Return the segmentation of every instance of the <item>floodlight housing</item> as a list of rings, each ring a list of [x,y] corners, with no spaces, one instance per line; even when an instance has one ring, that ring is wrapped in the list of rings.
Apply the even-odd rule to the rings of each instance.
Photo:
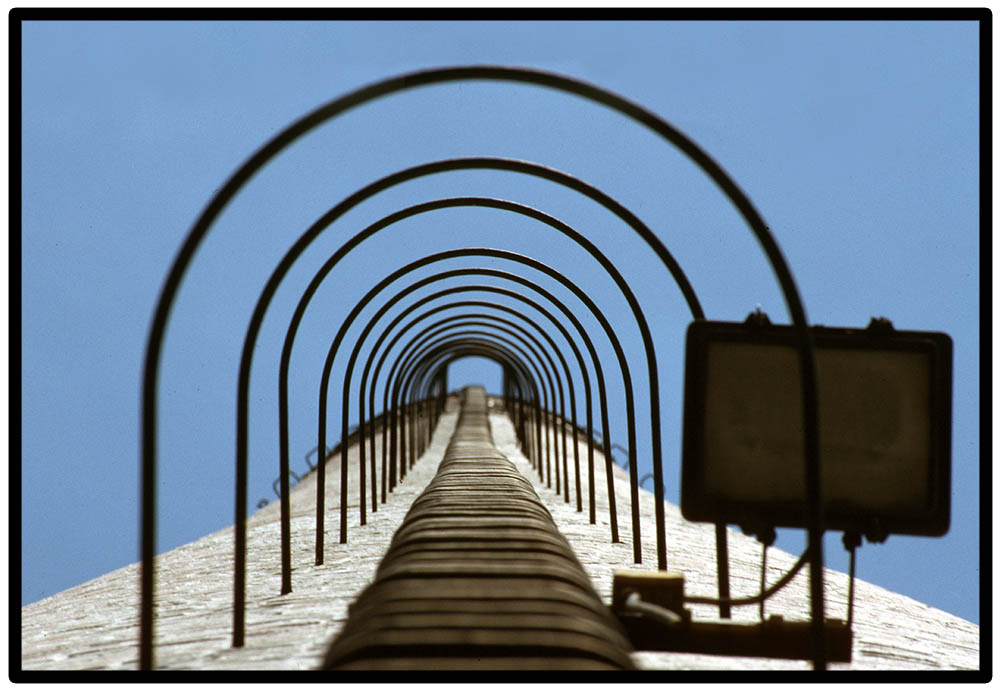
[[[895,331],[887,320],[873,320],[867,329],[813,326],[818,396],[820,461],[824,529],[857,532],[877,542],[891,533],[934,536],[946,534],[950,519],[952,383],[952,340],[942,332]],[[687,330],[681,507],[688,520],[737,524],[750,534],[773,527],[806,527],[802,391],[797,337],[791,325],[772,325],[761,312],[741,322],[694,321]]]

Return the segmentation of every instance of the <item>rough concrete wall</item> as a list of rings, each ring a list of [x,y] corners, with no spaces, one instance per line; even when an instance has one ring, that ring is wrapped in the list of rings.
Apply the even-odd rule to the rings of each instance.
[[[369,512],[366,527],[359,524],[357,485],[357,446],[349,450],[350,495],[347,545],[339,544],[339,455],[328,461],[326,475],[327,520],[324,566],[314,566],[316,474],[305,475],[292,491],[292,594],[280,595],[279,505],[276,501],[255,513],[248,522],[246,640],[244,648],[231,649],[233,534],[232,526],[158,556],[156,570],[155,667],[171,669],[312,669],[319,665],[326,647],[346,619],[347,605],[372,578],[380,559],[410,505],[434,475],[456,422],[457,408],[443,415],[430,448],[376,513]],[[24,670],[137,669],[138,641],[139,564],[134,564],[22,608],[22,666]]]
[[[830,665],[830,669],[879,670],[926,670],[951,669],[977,670],[979,666],[979,626],[963,619],[875,585],[855,579],[855,592],[852,663]],[[576,513],[575,486],[568,505],[552,489],[541,486],[527,459],[517,449],[513,428],[505,416],[495,414],[490,419],[497,447],[518,465],[523,475],[532,479],[561,531],[567,537],[602,598],[610,605],[613,572],[620,568],[656,570],[654,501],[651,493],[640,488],[642,565],[633,565],[628,474],[615,465],[615,487],[620,543],[611,544],[603,457],[595,455],[596,525],[588,524],[586,444],[580,444],[584,512]],[[668,570],[685,574],[685,594],[717,596],[715,526],[684,521],[677,506],[665,502]],[[662,669],[811,669],[811,662],[774,659],[727,657],[692,654],[647,652],[635,654],[640,667]],[[759,593],[761,544],[741,533],[728,530],[731,593],[734,598]],[[809,618],[808,568],[804,569],[784,588],[767,601],[765,614],[779,614],[787,620]],[[825,569],[825,610],[828,617],[847,619],[847,575],[841,572]],[[799,558],[772,547],[768,550],[767,584],[774,584]],[[733,608],[734,621],[759,622],[758,605]],[[696,604],[690,606],[695,619],[718,619],[718,607]]]
[[[350,449],[351,491],[348,545],[338,544],[339,462],[331,459],[327,467],[328,518],[325,566],[313,566],[315,474],[308,475],[292,490],[293,593],[280,597],[279,523],[277,502],[257,512],[249,522],[247,593],[247,645],[241,649],[229,648],[232,611],[232,528],[228,528],[157,557],[156,667],[180,669],[311,669],[319,663],[326,646],[344,623],[348,604],[371,579],[381,557],[411,503],[433,476],[456,421],[455,409],[444,415],[429,449],[383,507],[361,528],[357,510],[357,449]],[[138,564],[134,564],[22,608],[22,669],[32,670],[131,669],[138,667]],[[978,668],[979,626],[860,580],[856,582],[854,660],[850,665],[834,664],[832,668],[914,670]],[[490,417],[496,444],[532,480],[602,596],[610,604],[611,579],[615,568],[633,568],[627,474],[616,468],[615,485],[622,543],[610,544],[604,473],[596,473],[597,525],[588,525],[586,512],[579,514],[542,484],[517,449],[511,424],[496,412]],[[714,528],[684,521],[677,507],[666,504],[668,568],[685,573],[688,593],[715,595]],[[809,669],[808,662],[661,653],[636,653],[640,667],[670,669]],[[753,594],[758,590],[760,549],[754,540],[732,531],[729,535],[732,594]],[[805,571],[768,602],[767,612],[782,614],[788,619],[809,617]],[[652,494],[640,489],[645,569],[655,569],[655,542]],[[846,575],[827,569],[827,615],[843,618],[846,613]],[[773,548],[768,552],[768,583],[776,581],[796,558]],[[757,607],[734,608],[735,619],[755,621]],[[695,618],[714,618],[718,610],[709,606],[693,606]]]

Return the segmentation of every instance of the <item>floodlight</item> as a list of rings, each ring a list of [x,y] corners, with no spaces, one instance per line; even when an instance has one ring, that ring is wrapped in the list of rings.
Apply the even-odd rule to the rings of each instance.
[[[858,532],[877,542],[890,533],[937,536],[947,533],[950,514],[950,469],[952,342],[944,333],[894,330],[888,320],[873,320],[867,329],[813,327],[818,392],[819,436],[824,529]],[[688,520],[737,524],[751,533],[771,527],[806,527],[802,389],[796,334],[791,326],[772,324],[759,312],[743,323],[696,321],[689,326],[687,340],[681,505]]]

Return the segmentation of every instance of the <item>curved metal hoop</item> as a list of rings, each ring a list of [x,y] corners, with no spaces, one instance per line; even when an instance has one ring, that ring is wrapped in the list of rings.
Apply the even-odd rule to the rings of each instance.
[[[320,384],[321,398],[326,390],[333,361],[340,344],[353,321],[368,302],[392,282],[409,272],[431,263],[447,259],[469,256],[491,256],[506,259],[511,259],[544,272],[567,287],[583,302],[599,321],[615,350],[623,375],[623,381],[626,391],[626,408],[630,425],[630,439],[634,441],[634,412],[631,405],[633,398],[630,371],[623,351],[614,330],[588,295],[571,282],[548,266],[517,254],[493,249],[473,248],[440,252],[409,264],[395,271],[370,290],[357,304],[342,324],[329,350]],[[321,535],[323,498],[320,491],[325,485],[325,474],[324,465],[318,468],[317,511],[317,535]],[[318,445],[322,449],[326,441],[324,426],[326,415],[325,401],[322,397],[319,415],[320,434]],[[346,450],[341,447],[342,504],[346,504]],[[342,408],[342,431],[347,431],[349,398],[345,392]],[[395,302],[409,291],[404,290],[384,303],[380,311],[388,310]],[[638,522],[638,508],[635,504],[632,509],[634,527]],[[342,513],[341,520],[342,536],[346,536],[346,524]],[[347,365],[348,378],[354,366],[354,361],[349,361]],[[367,335],[363,334],[356,340],[361,343]],[[611,464],[609,455],[605,464]],[[414,289],[422,283],[413,284]]]
[[[330,258],[317,273],[309,287],[318,286],[321,280],[349,250],[368,236],[400,220],[438,209],[467,206],[496,208],[524,215],[542,222],[566,235],[596,259],[611,277],[627,301],[641,333],[646,356],[650,394],[651,446],[654,473],[657,478],[655,499],[658,568],[666,569],[665,523],[663,510],[662,457],[660,437],[659,382],[655,351],[651,333],[642,310],[627,282],[614,265],[599,249],[570,226],[536,209],[508,201],[485,198],[454,198],[433,201],[411,206],[384,217],[357,234]],[[642,563],[641,538],[638,522],[634,522],[633,558],[636,563]],[[630,473],[631,504],[634,512],[638,512],[639,498],[636,474]],[[282,560],[290,562],[290,537],[282,530]],[[287,431],[287,406],[281,406],[281,430]],[[629,430],[629,450],[636,450],[635,430],[633,425]],[[288,454],[286,434],[282,439],[282,464],[287,463]],[[626,399],[630,420],[634,420],[634,398],[630,396]],[[355,317],[353,311],[338,334],[338,338]],[[290,571],[286,570],[289,580],[283,579],[283,591],[290,590]],[[345,391],[344,413],[346,427],[348,395]],[[290,509],[282,506],[282,516],[290,515]],[[283,368],[282,383],[287,379],[287,370]],[[347,530],[342,520],[342,537]],[[624,352],[616,354],[624,362]],[[630,461],[632,466],[636,466],[634,457]],[[347,366],[349,370],[353,367],[353,362]],[[283,355],[283,366],[287,360]],[[341,453],[346,456],[346,448]]]
[[[414,178],[446,171],[480,168],[513,171],[547,179],[586,195],[622,219],[652,247],[674,278],[686,299],[695,319],[703,319],[702,310],[695,294],[682,270],[660,241],[634,214],[608,195],[580,180],[559,171],[523,161],[491,158],[470,158],[440,161],[403,170],[375,182],[346,199],[318,220],[289,252],[273,274],[259,300],[245,341],[241,369],[241,382],[249,380],[249,367],[259,326],[273,291],[293,261],[318,234],[348,209],[380,191]],[[279,394],[280,469],[288,465],[287,386],[290,355],[298,325],[312,296],[324,277],[347,251],[367,237],[410,215],[452,205],[431,203],[424,207],[418,205],[389,216],[354,237],[318,272],[300,300],[287,333],[282,354]],[[653,467],[661,469],[660,449],[658,377],[656,373],[655,352],[650,334],[636,302],[629,294],[627,284],[615,278],[638,319],[650,372]],[[290,592],[290,537],[288,530],[290,508],[284,503],[281,508],[282,517],[283,563],[282,593]],[[664,519],[662,509],[662,482],[657,497],[657,555],[660,569],[666,568]],[[614,267],[600,259],[593,245],[579,234],[573,239],[607,267]],[[641,544],[636,526],[633,542],[635,560],[641,563]],[[243,422],[247,415],[246,395],[242,395],[238,404],[238,416]],[[638,491],[635,479],[630,475],[633,506],[638,503]],[[238,446],[237,465],[246,464],[244,444]],[[236,519],[237,544],[244,532],[239,512]],[[469,203],[476,206],[496,206],[503,203],[494,199],[495,205]],[[634,434],[630,431],[631,448],[635,447]],[[237,430],[247,430],[242,423]]]
[[[432,367],[436,361],[440,361],[440,367],[444,368],[453,360],[471,355],[475,355],[490,358],[499,363],[515,376],[519,387],[530,395],[531,406],[538,414],[539,390],[536,380],[521,358],[507,347],[482,339],[456,337],[449,340],[446,336],[446,340],[426,350],[419,359],[410,363],[407,373],[401,373],[394,385],[400,385],[396,389],[406,386],[421,369]],[[536,414],[536,426],[540,425],[540,420]]]
[[[514,321],[486,313],[467,313],[440,319],[420,331],[403,348],[400,353],[400,358],[406,353],[415,352],[420,343],[449,330],[471,327],[487,327],[499,330],[516,337],[537,357],[536,351],[544,356],[551,371],[558,374],[555,363],[548,351],[529,330]],[[547,340],[561,362],[567,380],[571,382],[571,373],[563,355],[539,325],[507,307],[510,314],[521,317]],[[438,373],[426,378],[427,385],[421,389],[419,381],[413,385],[412,396],[414,400],[425,402],[430,399],[433,383],[441,381],[435,377],[442,373]],[[563,477],[568,479],[566,464],[565,435],[563,435]],[[569,396],[572,408],[575,412],[574,393],[571,386]],[[569,501],[568,481],[564,481],[566,501]],[[557,495],[560,476],[557,462],[556,471]],[[465,330],[460,335],[479,334],[484,333]],[[502,309],[506,306],[495,304],[488,306],[497,309]],[[423,452],[422,448],[414,451],[419,457]],[[576,458],[578,471],[579,457],[577,453]],[[560,391],[560,399],[564,399],[563,392]],[[450,304],[444,308],[451,308],[455,304]],[[456,336],[453,332],[448,336]],[[533,349],[527,342],[531,342]]]
[[[570,338],[564,327],[549,313],[543,308],[530,300],[511,292],[512,295],[533,306],[549,319],[561,332],[577,358],[578,363],[587,394],[587,401],[588,425],[592,427],[592,414],[589,376],[579,351]],[[362,377],[359,392],[359,428],[363,426],[365,417],[364,394],[367,387],[368,374],[375,356],[384,339],[395,325],[418,305],[408,307],[403,314],[397,316],[384,330],[369,354]],[[391,340],[379,361],[369,394],[370,410],[374,410],[374,397],[376,386],[377,376],[381,368],[382,363],[398,339],[410,329],[416,323],[433,313],[459,306],[459,304],[453,303],[437,307],[424,313],[410,322]],[[421,303],[449,294],[469,290],[464,287],[457,287],[436,293]],[[573,420],[576,426],[576,413],[574,389],[572,383],[572,378],[568,376],[569,381]],[[562,361],[562,354],[544,331],[537,328],[550,342]],[[506,310],[523,317],[506,306],[494,305],[497,309]],[[578,469],[578,454],[575,450],[576,465]],[[374,434],[371,439],[374,457]],[[592,457],[592,439],[589,444],[589,449]]]
[[[517,375],[520,390],[530,393],[530,405],[535,414],[536,439],[541,428],[539,388],[538,382],[519,356],[506,347],[495,343],[488,344],[482,340],[474,346],[469,345],[469,339],[456,338],[450,342],[440,344],[415,362],[410,362],[409,375],[413,374],[414,370],[437,358],[458,358],[467,355],[478,355],[489,357],[503,364],[507,370]],[[405,418],[406,411],[411,411],[412,402],[393,411],[400,411],[400,419]],[[402,373],[395,380],[394,387],[398,396],[399,386],[402,386],[404,374]],[[400,481],[405,475],[406,463],[400,463]],[[465,349],[460,355],[454,355],[451,351],[457,351]],[[469,348],[475,348],[474,352],[468,352]],[[397,426],[393,422],[394,434]],[[407,377],[407,382],[412,378]]]
[[[573,351],[577,361],[585,387],[587,414],[588,454],[592,478],[593,466],[592,408],[589,376],[581,354],[567,331],[550,312],[535,302],[514,292],[501,289],[499,292],[528,304],[548,319],[560,332]],[[364,398],[368,373],[372,362],[382,342],[394,326],[408,314],[424,303],[447,295],[474,290],[475,287],[460,286],[435,293],[407,309],[390,323],[372,348],[362,376],[360,390],[359,430],[363,429],[365,417]],[[560,350],[542,328],[521,314],[508,307],[497,304],[483,304],[482,307],[493,307],[516,315],[533,325],[546,339],[562,362],[566,371],[570,390],[571,414],[574,427],[574,440],[578,432],[575,390],[568,366]],[[411,320],[388,344],[375,374],[376,378],[382,363],[398,339],[417,323],[432,314],[457,307],[472,307],[475,301],[460,301],[436,307]],[[578,446],[574,446],[574,466],[577,478],[577,510],[582,512],[582,498],[580,492]],[[483,270],[483,273],[504,278],[510,275],[492,270]],[[374,404],[375,382],[373,379],[369,397],[370,402]],[[557,305],[568,317],[573,315],[560,301]],[[517,277],[525,285],[536,288],[533,283]],[[479,274],[479,270],[471,270],[469,274]],[[580,325],[580,334],[587,336]],[[592,518],[594,507],[592,502],[591,511]],[[602,406],[607,402],[602,399]],[[360,348],[360,343],[354,348]]]
[[[416,363],[411,363],[411,375],[408,379],[418,378],[422,375],[432,380],[445,374],[449,365],[457,359],[471,355],[484,355],[480,353],[463,350],[470,348],[468,344],[470,338],[463,338],[433,349],[427,356]],[[533,403],[528,403],[534,414],[536,429],[535,433],[537,438],[537,428],[541,423],[541,413],[537,407],[537,394]],[[534,464],[541,474],[541,463]],[[433,374],[427,375],[431,368],[435,368]],[[403,381],[404,374],[402,372],[399,381]],[[511,354],[512,358],[517,359],[516,354]],[[509,377],[511,373],[507,371],[505,375]],[[494,344],[498,349],[504,347]]]
[[[609,440],[607,399],[601,362],[587,332],[571,310],[561,301],[542,287],[517,275],[492,269],[470,268],[439,273],[421,280],[412,285],[414,289],[447,278],[474,275],[490,276],[518,283],[531,289],[556,306],[573,325],[584,341],[595,367],[601,403],[603,439]],[[444,290],[421,299],[393,319],[373,347],[362,375],[361,388],[365,389],[371,361],[386,334],[412,310],[439,297],[462,291],[462,287]],[[595,524],[593,486],[593,439],[591,394],[589,378],[585,376],[584,380],[587,408],[588,461],[591,487],[590,502],[590,521]],[[543,308],[531,302],[532,306],[548,317],[562,333],[564,338],[574,351],[582,372],[586,372],[582,357],[569,335],[559,322]],[[373,380],[377,378],[389,351],[398,339],[398,334],[387,346],[374,371]],[[611,529],[613,542],[617,542],[617,523],[614,512],[614,494],[610,491],[612,512]],[[388,309],[388,304],[383,306],[369,322],[372,326]],[[365,409],[362,400],[359,415],[359,429],[364,429]],[[490,251],[487,256],[499,257],[520,262],[519,256],[503,256]],[[375,389],[373,384],[369,397],[369,411],[374,412],[374,397]],[[546,273],[553,277],[562,277],[555,269],[547,268]],[[383,411],[388,411],[388,390],[386,390],[383,402]],[[515,293],[505,293],[514,299],[526,301],[525,297]],[[385,465],[385,431],[383,427],[383,469]],[[543,267],[542,263],[532,260],[527,266]],[[374,438],[372,438],[371,454],[374,458]],[[359,350],[363,342],[359,340],[354,349]],[[505,289],[489,289],[504,293]],[[385,497],[385,490],[383,486],[383,501]],[[615,337],[613,331],[608,337]],[[611,458],[606,449],[606,457]]]
[[[159,364],[166,324],[181,281],[196,250],[223,208],[256,172],[291,143],[320,124],[352,108],[392,93],[424,85],[467,80],[495,80],[533,84],[575,94],[613,109],[652,130],[677,147],[715,182],[740,212],[760,242],[776,274],[792,318],[798,340],[802,380],[805,472],[807,502],[812,616],[816,668],[825,668],[823,623],[822,542],[818,434],[818,411],[813,342],[795,282],[772,235],[756,209],[723,169],[683,133],[654,114],[610,92],[578,80],[554,74],[518,68],[475,66],[429,70],[390,78],[352,92],[309,113],[275,136],[242,165],[213,197],[188,234],[168,274],[155,309],[145,356],[143,387],[142,477],[139,668],[144,670],[153,668],[153,606],[156,506],[156,419]],[[244,598],[245,587],[237,574],[233,601]],[[243,622],[234,633],[234,647],[243,645]],[[246,500],[237,496],[237,515],[246,515]],[[245,477],[237,479],[237,488],[246,483]]]
[[[553,374],[540,357],[536,349],[529,344],[525,343],[523,348],[504,337],[479,330],[463,330],[460,336],[487,336],[507,344],[515,353],[519,353],[523,356],[523,360],[538,372],[540,382],[548,385],[549,397],[553,402],[553,408],[557,390],[561,394],[561,382],[556,371],[557,383],[553,383]],[[547,484],[550,488],[552,473],[551,466],[551,458],[549,454],[549,444],[548,425],[542,431],[545,437],[545,453]],[[416,387],[416,383],[412,378],[404,384],[400,384],[399,401],[406,401],[411,386]],[[411,357],[407,356],[407,361],[401,369],[401,376],[406,372],[407,367],[413,363],[413,359],[419,359],[421,353],[415,349]],[[424,344],[436,335],[426,335],[422,344],[416,345],[416,349],[423,348]],[[414,369],[412,377],[416,378],[420,376],[420,369]],[[415,450],[410,446],[411,459],[410,467],[413,463]],[[537,365],[524,349],[525,347],[538,362]],[[448,334],[444,339],[455,338],[458,334]],[[450,327],[445,327],[438,332],[447,331]],[[501,326],[495,326],[494,328],[506,331]],[[558,457],[556,463],[558,476]],[[542,417],[546,417],[543,412]]]
[[[541,221],[561,232],[582,247],[601,264],[614,280],[627,300],[643,336],[649,375],[653,462],[654,468],[661,468],[659,424],[659,381],[657,373],[655,348],[642,310],[627,283],[611,262],[581,234],[564,223],[533,208],[511,202],[486,198],[456,198],[429,202],[405,208],[375,222],[351,238],[317,272],[300,300],[288,329],[282,354],[279,382],[279,423],[281,454],[279,465],[280,478],[284,478],[289,456],[287,400],[288,366],[296,332],[307,305],[324,278],[349,251],[365,239],[397,222],[415,215],[439,209],[469,206],[495,208],[518,213]],[[281,503],[281,518],[282,594],[291,592],[291,546],[290,523],[291,509],[287,497]],[[657,556],[661,568],[666,569],[666,556],[661,483],[657,514]],[[632,541],[636,562],[641,562],[641,547],[638,524]],[[638,489],[635,477],[631,477],[633,511],[638,511]],[[349,403],[348,394],[344,391],[344,425],[346,430]],[[325,493],[323,482],[325,474],[321,468],[317,493]],[[341,543],[346,541],[346,521],[341,517]],[[635,448],[634,428],[629,427],[630,448]],[[342,448],[342,473],[346,473],[346,448]],[[322,517],[317,516],[317,536],[323,532]],[[363,494],[361,500],[362,524],[365,516],[365,502]],[[633,400],[630,396],[626,402],[627,407],[633,407]],[[363,486],[365,470],[361,465],[361,482]],[[325,449],[321,438],[318,449]],[[324,370],[324,380],[331,361]],[[325,416],[325,410],[320,410],[321,418]],[[283,481],[283,496],[287,494]],[[316,558],[322,563],[322,554]],[[323,504],[318,501],[317,510]]]
[[[531,405],[535,415],[536,437],[540,424],[537,384],[524,363],[509,349],[496,343],[480,340],[478,345],[471,344],[471,339],[458,337],[454,337],[446,343],[440,343],[416,363],[411,363],[411,375],[425,366],[429,368],[436,362],[440,363],[438,370],[428,378],[432,381],[446,379],[447,366],[455,360],[471,355],[475,355],[489,358],[501,364],[507,376],[516,375],[519,389],[528,391],[535,403]],[[400,482],[405,476],[406,463],[400,463]],[[412,412],[412,408],[417,402],[413,401],[405,407]],[[416,461],[416,457],[411,457],[410,466]]]
[[[572,383],[572,374],[563,355],[549,335],[533,320],[508,307],[499,304],[473,301],[460,301],[437,307],[415,318],[401,330],[400,336],[405,333],[415,324],[431,314],[444,310],[459,307],[487,307],[505,311],[520,318],[531,326],[544,337],[559,358],[569,385],[569,395],[574,426],[576,426],[576,413],[575,390]],[[511,328],[524,330],[519,324],[497,316],[483,313],[472,313],[447,317],[437,321],[418,334],[414,339],[418,338],[432,328],[461,319],[465,325],[474,324],[483,325],[486,319],[506,325]],[[536,347],[545,354],[550,363],[550,367],[555,368],[554,362],[540,344],[536,343]],[[412,348],[412,340],[401,349],[400,358]],[[474,290],[474,287],[459,287],[456,292]],[[575,456],[577,472],[579,470],[579,457],[578,452]],[[524,335],[536,342],[529,332]],[[530,305],[534,302],[524,298],[524,302]],[[563,446],[565,452],[565,435],[563,435]],[[564,452],[564,473],[565,471],[566,456]],[[586,370],[581,375],[586,378]],[[362,390],[360,399],[365,396]]]
[[[504,340],[492,334],[487,338],[476,338],[469,336],[452,335],[445,337],[434,344],[429,344],[407,368],[400,372],[394,385],[401,401],[406,400],[406,394],[416,378],[425,373],[439,361],[446,361],[437,364],[443,368],[453,357],[465,357],[469,355],[482,355],[486,352],[495,352],[502,355],[508,359],[508,366],[521,371],[522,379],[527,385],[537,391],[536,386],[538,382],[531,373],[532,368],[527,368],[524,350],[518,349],[512,345],[505,346],[489,339]],[[470,354],[470,349],[477,351]]]
[[[535,378],[531,378],[528,371],[529,379],[521,381],[521,389],[530,382],[535,429],[533,439],[538,448],[526,450],[540,474],[540,478],[544,480],[543,470],[542,427],[542,410],[538,407],[543,405],[543,400],[540,393],[544,393],[544,387],[538,385]],[[399,397],[399,388],[401,381],[402,373],[396,372],[412,365],[412,360],[407,352],[400,352],[394,361],[387,376],[384,397],[386,410],[396,411],[396,406],[400,404]],[[390,457],[390,477],[395,477],[395,437],[390,444],[392,451]],[[485,302],[464,301],[470,306],[481,307],[488,307]],[[405,312],[411,311],[427,301],[422,300],[407,308]],[[400,478],[405,477],[406,465],[401,463],[399,469]],[[390,413],[391,420],[395,426],[395,416]],[[393,404],[388,403],[391,395]]]
[[[368,376],[376,351],[386,336],[389,330],[403,318],[406,313],[396,317],[387,329],[380,336],[366,362],[359,391],[359,421],[358,430],[359,438],[363,440],[366,435],[365,414],[365,393]],[[573,425],[576,429],[576,405],[574,388],[569,369],[561,352],[546,332],[529,319],[504,306],[495,306],[500,309],[507,310],[532,324],[550,344],[562,362],[568,381],[569,393],[571,404]],[[555,319],[552,315],[532,301],[510,291],[509,295],[529,303],[545,314],[562,333],[577,356],[583,378],[588,391],[588,406],[590,406],[589,380],[586,369],[575,345],[570,339],[569,335],[562,326]],[[373,433],[370,437],[371,447],[371,476],[372,480],[371,487],[373,512],[377,506],[377,497],[375,451],[375,437]],[[383,447],[383,470],[382,474],[383,502],[386,502],[386,458],[385,451]],[[363,342],[359,341],[355,344],[352,359],[356,357],[362,346]],[[361,454],[359,463],[362,468],[365,463],[364,444],[360,448]],[[579,474],[579,458],[578,451],[574,448],[575,466]],[[372,326],[383,313],[381,312],[370,320],[366,330]],[[317,548],[317,564],[322,564],[322,548]],[[349,391],[350,385],[349,380],[345,379],[344,388]],[[564,452],[564,473],[566,464],[565,455],[565,438],[563,442]],[[371,390],[371,397],[374,398],[374,385]],[[578,489],[578,504],[580,506],[579,487]],[[364,522],[364,513],[362,512],[362,525]],[[317,535],[317,546],[321,542]],[[448,292],[454,292],[458,289],[454,289]],[[522,279],[524,283],[531,284]],[[567,309],[567,314],[572,314]],[[325,395],[327,390],[323,390]],[[578,506],[578,511],[582,508]],[[588,416],[590,412],[588,407]],[[362,500],[362,508],[364,504]]]
[[[536,381],[542,384],[543,402],[546,396],[554,396],[551,392],[547,394],[544,390],[547,379],[551,387],[551,375],[541,362],[536,363],[525,349],[506,337],[481,330],[470,329],[460,332],[427,337],[401,369],[394,384],[398,402],[402,405],[409,405],[419,400],[416,394],[421,379],[428,378],[432,362],[425,357],[439,349],[451,345],[461,339],[463,344],[479,344],[487,341],[496,347],[505,349],[513,358],[517,358],[527,368],[529,373],[534,372]],[[408,467],[412,467],[416,458],[412,445]],[[404,457],[400,465],[407,465]]]
[[[520,172],[553,181],[590,197],[623,220],[652,247],[673,276],[689,305],[694,319],[703,319],[701,307],[684,273],[657,237],[632,213],[611,197],[582,181],[559,171],[523,161],[487,158],[472,158],[440,161],[403,170],[373,183],[343,201],[314,223],[289,251],[273,273],[259,298],[245,338],[240,367],[240,381],[237,405],[237,480],[244,479],[242,488],[237,482],[237,493],[245,506],[246,486],[249,372],[258,332],[271,297],[292,263],[320,232],[350,208],[378,192],[410,179],[445,171],[482,168]],[[287,331],[281,358],[279,381],[279,478],[285,478],[289,463],[288,422],[288,369],[295,336],[306,307],[325,276],[345,253],[362,240],[410,214],[431,210],[410,208],[389,216],[355,236],[336,253],[315,276],[300,300]],[[654,351],[651,338],[641,319],[640,324],[650,372],[652,430],[654,469],[660,469],[659,400]],[[289,499],[283,499],[280,505],[281,522],[282,594],[291,592],[290,519]],[[244,601],[242,597],[245,565],[239,564],[234,575],[234,644],[243,637]],[[245,562],[246,518],[238,498],[234,534],[236,562]],[[662,510],[662,483],[656,499],[657,554],[659,567],[666,569],[664,517]],[[641,562],[641,546],[638,523],[638,490],[635,475],[630,473],[633,511],[633,549],[635,562]],[[629,428],[630,448],[635,448],[634,426]],[[634,315],[638,309],[637,303],[629,301]],[[576,240],[596,257],[595,250]],[[632,407],[633,398],[629,396],[626,407]],[[321,519],[317,526],[317,533],[322,531]],[[287,498],[287,486],[282,495]]]
[[[427,411],[425,418],[432,425],[424,424],[424,439],[417,437],[422,446],[417,451],[417,457],[421,456],[431,443],[433,434],[433,428],[436,424],[447,387],[449,365],[438,365],[431,371],[423,376],[420,383],[413,386],[412,397],[416,400],[421,401],[423,406]],[[466,317],[479,316],[482,320],[481,325],[493,326],[492,320],[498,320],[502,318],[484,313],[468,313]],[[526,335],[531,334],[526,329],[508,320],[501,320]],[[511,403],[508,397],[503,396],[505,406]],[[536,468],[534,462],[526,456],[532,467]],[[502,385],[501,392],[506,391],[506,385]],[[475,326],[474,321],[469,320],[468,324]],[[436,390],[439,394],[437,398],[433,398]],[[460,320],[461,316],[456,316],[455,320]],[[501,368],[507,378],[508,373]],[[518,437],[520,443],[522,438]]]

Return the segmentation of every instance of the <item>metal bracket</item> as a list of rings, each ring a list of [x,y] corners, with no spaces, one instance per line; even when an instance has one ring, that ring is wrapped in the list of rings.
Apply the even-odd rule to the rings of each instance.
[[[689,610],[684,608],[684,577],[681,573],[620,570],[614,574],[612,608],[636,651],[669,651],[717,655],[810,660],[814,654],[811,639],[812,622],[808,621],[786,621],[782,616],[772,615],[763,622],[737,623],[729,621],[693,621]],[[823,625],[827,662],[851,662],[852,630],[849,624],[841,620],[827,618]],[[653,618],[625,609],[625,598],[636,592],[643,601],[674,612],[683,619],[679,626],[667,627]]]
[[[684,595],[684,577],[682,573],[673,572],[630,570],[616,570],[614,574],[612,600],[612,607],[617,614],[622,611],[626,599],[630,593],[637,593],[643,601],[662,607],[684,617],[683,599]],[[687,619],[691,616],[688,612]]]
[[[731,656],[810,660],[814,654],[811,643],[811,621],[785,621],[780,615],[772,615],[765,622],[736,623],[729,621],[691,621],[675,629],[669,629],[642,615],[619,615],[619,619],[635,651],[666,651]],[[849,663],[851,659],[852,639],[852,628],[842,620],[828,619],[824,622],[826,657],[827,662]]]

